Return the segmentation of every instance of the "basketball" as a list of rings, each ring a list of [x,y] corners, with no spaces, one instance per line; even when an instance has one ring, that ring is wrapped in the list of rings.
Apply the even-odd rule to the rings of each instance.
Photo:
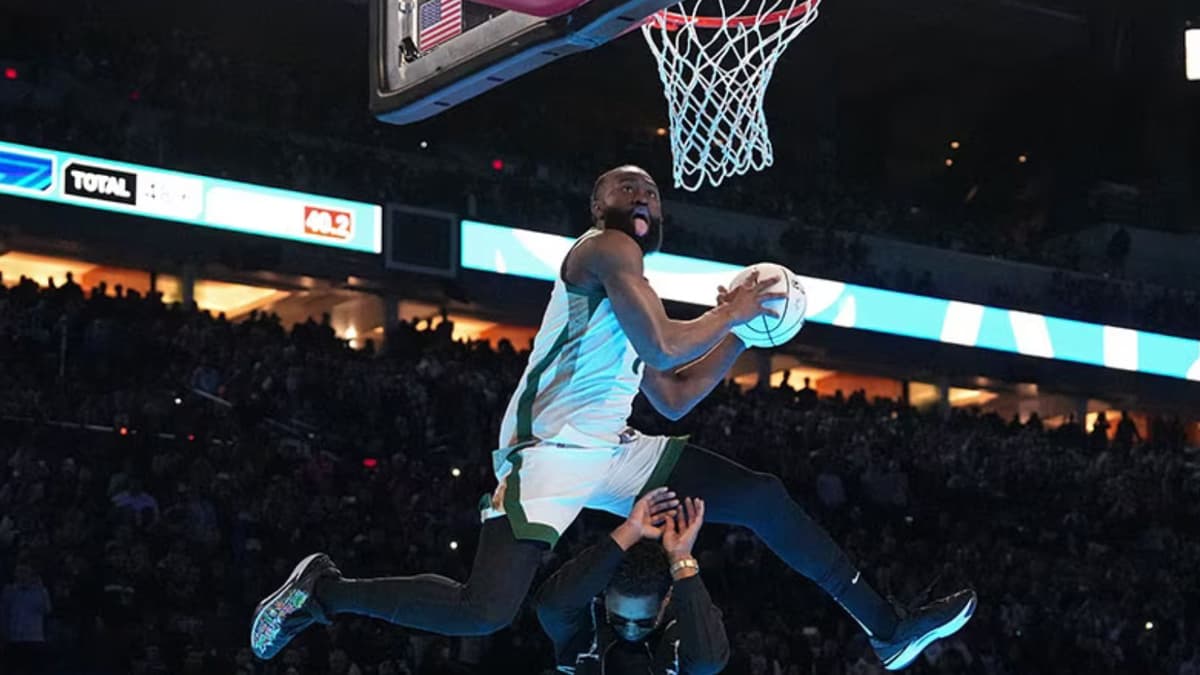
[[[731,289],[743,283],[757,270],[759,280],[778,276],[778,281],[767,290],[771,292],[787,293],[787,297],[765,303],[764,306],[777,312],[779,316],[762,315],[747,323],[734,327],[732,332],[740,338],[747,347],[770,348],[781,346],[795,337],[803,326],[807,303],[806,293],[800,278],[786,267],[773,263],[760,263],[747,267],[735,276],[727,288]]]

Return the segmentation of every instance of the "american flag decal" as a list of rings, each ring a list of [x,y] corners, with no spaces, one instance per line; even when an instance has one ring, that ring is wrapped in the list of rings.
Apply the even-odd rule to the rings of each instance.
[[[418,24],[417,47],[419,51],[425,51],[460,34],[462,30],[462,0],[422,0],[418,7]]]

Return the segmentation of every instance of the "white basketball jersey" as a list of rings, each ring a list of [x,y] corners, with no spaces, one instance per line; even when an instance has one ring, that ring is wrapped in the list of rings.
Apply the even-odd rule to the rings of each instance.
[[[621,327],[603,290],[590,291],[564,283],[560,273],[556,280],[526,368],[510,401],[501,427],[498,447],[503,450],[530,443],[555,443],[583,447],[613,447],[619,444],[641,382],[643,365]],[[601,230],[590,230],[578,239],[575,245],[598,234]]]

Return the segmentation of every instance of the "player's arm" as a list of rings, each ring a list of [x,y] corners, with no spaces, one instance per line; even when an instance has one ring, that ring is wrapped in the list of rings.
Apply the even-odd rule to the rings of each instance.
[[[729,369],[746,348],[742,341],[733,334],[729,334],[712,350],[696,361],[676,370],[661,371],[647,366],[641,384],[641,390],[659,413],[671,420],[677,420],[683,417],[708,395],[725,376]]]
[[[683,321],[668,318],[660,298],[645,279],[642,252],[635,242],[622,232],[608,231],[590,239],[576,249],[577,262],[587,276],[603,286],[619,322],[633,346],[646,365],[658,370],[673,370],[698,359],[718,345],[734,327],[764,313],[775,313],[762,307],[763,302],[785,296],[777,293],[767,293],[765,289],[774,283],[773,279],[745,287],[743,292],[693,320]]]

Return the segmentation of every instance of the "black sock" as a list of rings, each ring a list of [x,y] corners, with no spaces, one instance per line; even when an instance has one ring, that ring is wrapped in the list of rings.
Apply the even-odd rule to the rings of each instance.
[[[843,553],[839,558],[832,572],[819,583],[860,625],[871,637],[883,640],[891,638],[896,629],[899,619],[890,603],[876,592],[859,570],[855,569]]]
[[[363,604],[360,592],[364,587],[354,583],[356,580],[331,577],[326,577],[319,580],[314,588],[314,596],[330,618],[339,613],[345,613]]]

